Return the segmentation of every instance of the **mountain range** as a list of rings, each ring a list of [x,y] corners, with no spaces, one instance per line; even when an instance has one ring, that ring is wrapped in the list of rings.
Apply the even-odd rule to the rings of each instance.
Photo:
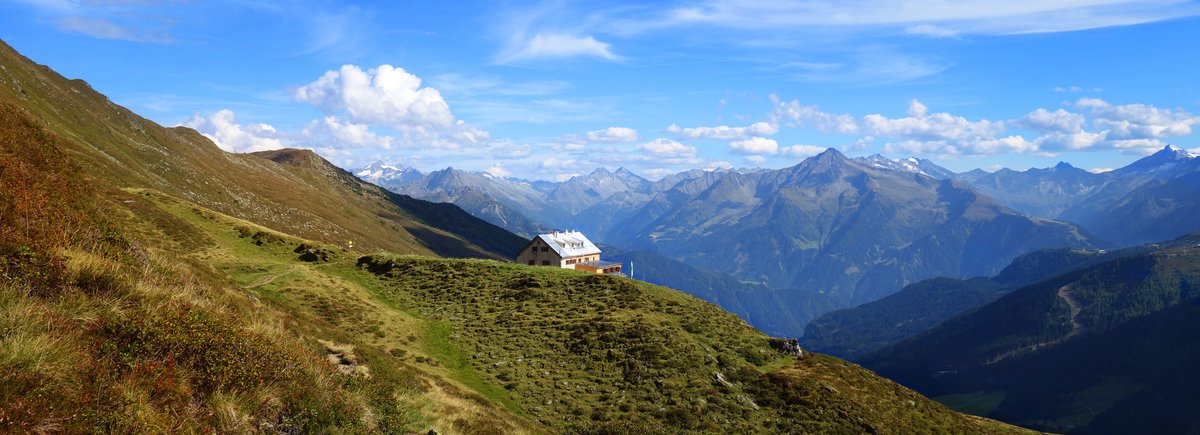
[[[674,290],[623,278],[512,264],[504,259],[525,240],[446,203],[433,203],[381,189],[338,168],[311,151],[288,149],[246,154],[225,153],[203,135],[184,127],[165,128],[118,106],[80,80],[69,80],[0,44],[0,355],[0,432],[442,433],[746,433],[750,432],[1025,433],[1021,428],[958,413],[844,360],[802,351],[794,341],[772,338],[720,308]]]
[[[625,170],[609,171],[602,168],[560,183],[517,180],[449,168],[417,177],[414,169],[393,167],[387,176],[374,175],[386,188],[430,200],[453,202],[485,220],[526,235],[553,228],[579,228],[603,243],[629,250],[649,251],[741,281],[754,282],[785,296],[791,314],[755,324],[782,335],[799,335],[818,307],[849,307],[890,295],[907,284],[937,276],[960,278],[996,273],[1018,255],[1042,248],[1130,245],[1169,238],[1200,229],[1200,224],[1182,217],[1196,208],[1195,186],[1200,159],[1179,148],[1171,146],[1114,172],[1094,173],[1063,163],[1047,169],[978,171],[957,174],[922,158],[891,159],[878,155],[850,159],[832,150],[782,170],[686,171],[652,182]],[[644,270],[649,275],[674,273],[654,268],[665,263],[652,261]],[[359,174],[380,174],[379,162]],[[879,246],[906,247],[907,251],[886,252]],[[871,213],[892,218],[873,222]],[[683,288],[697,295],[704,290]]]
[[[1101,239],[1117,246],[1129,246],[1169,239],[1200,229],[1200,224],[1188,217],[1200,210],[1200,199],[1192,194],[1200,185],[1200,160],[1197,156],[1179,147],[1168,145],[1158,152],[1119,169],[1096,174],[1062,163],[1051,168],[1026,170],[1021,172],[1003,169],[993,173],[969,172],[957,176],[982,192],[1017,210],[1035,216],[1059,219],[1076,223]]]

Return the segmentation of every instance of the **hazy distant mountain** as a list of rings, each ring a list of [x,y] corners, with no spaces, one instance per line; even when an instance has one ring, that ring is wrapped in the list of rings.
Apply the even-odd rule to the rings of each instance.
[[[850,306],[891,294],[910,282],[934,276],[967,276],[993,274],[1021,253],[1048,247],[1089,245],[1072,225],[1044,219],[1031,219],[1005,207],[959,183],[949,180],[938,180],[922,174],[868,166],[831,149],[793,167],[749,174],[729,173],[686,195],[677,192],[674,198],[661,194],[646,207],[660,206],[654,215],[639,214],[619,225],[624,231],[613,238],[615,245],[655,250],[698,266],[728,274],[743,280],[763,282],[775,288],[794,289],[786,302],[802,306],[805,293],[825,294],[842,306]]]
[[[1065,210],[1094,193],[1112,179],[1111,173],[1096,174],[1074,167],[1067,163],[1061,162],[1054,167],[1042,169],[1035,168],[1020,172],[1005,168],[992,173],[969,173],[958,176],[980,191],[996,199],[1003,204],[1030,215],[1051,218],[1057,218]]]
[[[588,174],[574,177],[564,182],[530,181],[495,176],[485,173],[448,168],[423,175],[414,169],[377,162],[356,172],[359,177],[396,192],[427,200],[454,203],[475,216],[519,234],[528,235],[553,229],[578,229],[592,234],[595,239],[602,240],[612,226],[638,212],[658,193],[684,181],[714,173],[698,169],[671,174],[653,183],[623,168],[613,171],[600,168]]]
[[[1194,154],[1174,146],[1168,146],[1158,152],[1117,170],[1096,174],[1061,163],[1054,167],[1020,172],[1004,169],[991,174],[978,170],[956,175],[957,179],[962,180],[1004,204],[1030,215],[1059,219],[1076,223],[1099,238],[1118,245],[1127,246],[1172,238],[1194,231],[1200,231],[1200,219],[1190,218],[1200,211],[1200,160]]]
[[[890,159],[879,154],[875,154],[865,157],[860,157],[853,159],[868,166],[883,169],[922,174],[938,179],[943,179],[952,178],[956,173],[938,165],[929,160],[912,157],[900,159]]]
[[[378,161],[360,170],[355,172],[355,176],[363,180],[382,187],[389,185],[397,185],[406,183],[420,179],[425,175],[417,169],[405,167],[401,165],[388,164]]]
[[[569,220],[570,216],[542,199],[543,193],[525,181],[496,177],[488,173],[464,171],[448,167],[424,175],[415,169],[384,165],[378,162],[355,173],[359,177],[392,191],[431,201],[454,203],[476,217],[513,232],[527,236],[548,230]],[[528,217],[536,216],[535,220]]]
[[[1014,291],[995,301],[947,321],[929,331],[863,358],[861,364],[930,396],[961,394],[980,400],[987,395],[1000,398],[980,414],[1015,423],[1048,430],[1090,433],[1195,433],[1200,427],[1195,419],[1200,403],[1191,392],[1200,387],[1200,376],[1194,368],[1200,357],[1195,339],[1200,330],[1200,234],[1146,247],[1147,252],[1077,269]],[[1120,421],[1121,429],[1110,426]]]
[[[1162,150],[1125,167],[1112,171],[1112,180],[1097,191],[1063,212],[1059,217],[1077,223],[1098,236],[1120,245],[1131,245],[1169,239],[1200,229],[1200,185],[1200,158],[1178,147],[1168,146]]]
[[[618,193],[631,193],[648,194],[652,183],[645,179],[623,168],[613,172],[601,167],[586,175],[573,177],[557,186],[546,195],[546,200],[573,215],[579,215],[582,211],[591,207]]]

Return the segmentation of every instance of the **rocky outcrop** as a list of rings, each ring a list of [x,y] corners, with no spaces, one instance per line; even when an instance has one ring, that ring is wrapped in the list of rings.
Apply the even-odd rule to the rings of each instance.
[[[797,339],[774,338],[770,338],[769,343],[772,348],[785,355],[801,356],[803,355],[803,351]]]
[[[333,255],[333,252],[325,248],[302,243],[293,252],[301,254],[298,258],[302,261],[311,262],[328,262]]]

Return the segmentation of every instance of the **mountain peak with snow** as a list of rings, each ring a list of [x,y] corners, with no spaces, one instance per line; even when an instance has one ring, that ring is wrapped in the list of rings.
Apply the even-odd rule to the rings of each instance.
[[[401,183],[414,180],[421,178],[424,174],[414,168],[410,168],[397,164],[389,164],[382,161],[376,161],[353,174],[359,178],[378,185],[384,182],[396,182]]]
[[[892,159],[879,154],[873,154],[869,156],[855,158],[854,160],[866,166],[873,168],[912,173],[920,174],[939,179],[946,179],[954,176],[953,172],[926,159],[911,157],[896,159]]]

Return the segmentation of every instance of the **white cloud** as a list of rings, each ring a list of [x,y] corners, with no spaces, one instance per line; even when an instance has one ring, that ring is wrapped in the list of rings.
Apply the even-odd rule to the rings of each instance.
[[[599,41],[592,36],[580,36],[564,33],[539,33],[527,38],[514,38],[509,47],[496,58],[496,63],[505,64],[528,60],[577,57],[591,57],[614,61],[618,61],[622,58],[612,52],[610,44]]]
[[[561,159],[552,157],[543,160],[540,164],[539,167],[543,169],[557,169],[572,168],[578,166],[578,161],[573,159]]]
[[[765,157],[758,155],[750,155],[743,158],[749,164],[755,165],[759,165],[766,162],[767,159]]]
[[[1103,143],[1106,140],[1107,132],[1101,132],[1097,133],[1080,130],[1073,132],[1051,132],[1034,140],[1040,149],[1052,151],[1061,150],[1081,150],[1088,149]]]
[[[726,161],[713,161],[708,163],[704,168],[706,171],[725,170],[732,169],[734,165],[730,162]]]
[[[591,131],[580,134],[567,135],[559,138],[559,141],[570,144],[583,144],[609,142],[632,142],[638,140],[638,134],[636,130],[625,127],[609,127],[604,129]]]
[[[1063,109],[1058,109],[1052,112],[1042,108],[1040,108],[1027,114],[1017,121],[1017,125],[1026,128],[1046,132],[1057,132],[1064,133],[1077,132],[1081,130],[1086,120],[1083,115],[1076,113],[1068,112]]]
[[[814,105],[801,105],[797,99],[787,102],[782,101],[777,95],[771,94],[770,98],[775,107],[768,116],[772,123],[777,124],[783,121],[788,121],[792,125],[812,125],[821,131],[851,134],[859,132],[859,127],[853,117],[847,114],[833,114],[824,112]]]
[[[938,113],[928,114],[926,106],[914,98],[910,103],[908,117],[891,119],[879,114],[867,115],[863,117],[863,129],[876,137],[903,137],[926,140],[971,140],[977,138],[990,138],[1004,131],[1004,123],[985,120],[973,121],[947,113]]]
[[[197,114],[189,121],[183,124],[198,131],[211,140],[220,148],[228,152],[244,153],[277,149],[283,148],[282,136],[273,126],[266,124],[255,124],[241,125],[236,123],[235,115],[233,111],[226,109],[218,111],[207,117]]]
[[[491,142],[488,147],[488,157],[495,159],[510,160],[521,159],[533,155],[533,148],[530,144],[515,145],[505,139]]]
[[[728,140],[743,139],[752,136],[762,136],[773,135],[779,131],[778,125],[766,122],[757,122],[745,127],[716,126],[714,127],[698,127],[682,128],[675,124],[669,125],[664,131],[676,134],[679,138],[694,139]]]
[[[64,32],[80,34],[99,39],[123,40],[137,42],[165,43],[174,41],[165,31],[151,31],[137,30],[105,18],[85,16],[66,16],[54,21],[57,29]]]
[[[554,181],[559,182],[564,182],[569,180],[577,176],[581,175],[581,173],[575,172],[573,173],[562,173],[556,174],[553,178]]]
[[[411,141],[443,148],[454,148],[462,145],[483,143],[491,137],[487,132],[468,125],[454,117],[437,89],[421,86],[421,79],[403,69],[386,64],[365,71],[356,65],[345,65],[336,71],[328,71],[317,80],[294,90],[293,97],[298,101],[309,103],[330,115],[342,115],[351,122],[386,127],[402,132]]]
[[[952,38],[958,36],[959,32],[951,29],[935,25],[927,24],[919,24],[906,27],[905,29],[905,33],[915,35],[937,38]]]
[[[696,148],[669,139],[659,138],[646,143],[641,144],[636,147],[637,149],[649,152],[658,155],[678,157],[694,157],[697,152]]]
[[[1140,155],[1149,155],[1167,146],[1169,143],[1155,139],[1149,139],[1144,138],[1140,139],[1135,139],[1113,140],[1106,141],[1105,145],[1114,149],[1126,151],[1126,153]]]
[[[303,141],[312,145],[333,148],[362,147],[372,147],[386,149],[392,149],[393,138],[389,136],[381,136],[371,131],[367,125],[341,121],[336,116],[326,116],[322,119],[311,121],[301,132]]]
[[[1079,86],[1070,86],[1066,87],[1058,86],[1054,88],[1053,87],[1053,91],[1059,93],[1081,93],[1087,91],[1087,90]],[[1095,92],[1099,92],[1102,91],[1098,88],[1093,88],[1092,91]]]
[[[1193,125],[1200,124],[1200,116],[1193,115],[1181,109],[1166,109],[1144,104],[1115,105],[1096,98],[1082,98],[1075,103],[1077,107],[1088,109],[1092,116],[1092,124],[1095,128],[1107,130],[1111,139],[1155,139],[1191,135]]]
[[[663,178],[663,177],[677,173],[678,172],[674,170],[669,168],[652,168],[643,170],[640,175],[649,180],[655,181]]]
[[[803,159],[809,157],[825,152],[826,148],[812,145],[793,145],[791,146],[780,148],[780,154],[790,157]]]
[[[556,94],[570,86],[569,82],[558,80],[542,80],[511,83],[488,77],[470,77],[455,73],[446,73],[433,76],[429,81],[433,87],[444,93],[470,96],[483,95],[516,96],[543,96]]]
[[[768,154],[773,155],[779,152],[778,143],[774,140],[760,137],[754,137],[747,139],[730,142],[729,147],[732,152],[740,154],[755,155]]]
[[[1176,0],[1153,0],[1146,2],[1131,0],[1082,0],[1066,2],[1051,2],[1032,0],[1015,0],[1000,2],[981,0],[967,0],[955,2],[911,2],[899,7],[893,2],[882,0],[843,2],[831,0],[805,0],[758,2],[727,0],[707,0],[672,9],[665,18],[639,23],[626,23],[622,26],[633,31],[675,26],[701,24],[748,29],[762,29],[820,27],[868,28],[873,27],[898,27],[913,33],[1017,34],[1057,32],[1136,24],[1197,15],[1198,11],[1194,5]]]
[[[1090,172],[1097,174],[1108,172],[1110,172],[1115,169],[1111,168],[1105,167],[1102,167],[1098,168],[1094,168],[1087,170]]]
[[[484,172],[496,177],[507,177],[512,174],[510,171],[504,168],[498,163],[484,170]]]
[[[1019,135],[999,138],[991,137],[984,137],[970,138],[963,140],[915,140],[911,139],[898,142],[889,142],[883,146],[884,153],[932,154],[949,155],[989,155],[1005,153],[1030,153],[1039,151],[1037,144],[1029,141]]]
[[[874,141],[876,137],[867,135],[869,136],[863,136],[859,138],[852,144],[845,145],[844,149],[848,151],[857,151],[864,150],[870,147]]]

